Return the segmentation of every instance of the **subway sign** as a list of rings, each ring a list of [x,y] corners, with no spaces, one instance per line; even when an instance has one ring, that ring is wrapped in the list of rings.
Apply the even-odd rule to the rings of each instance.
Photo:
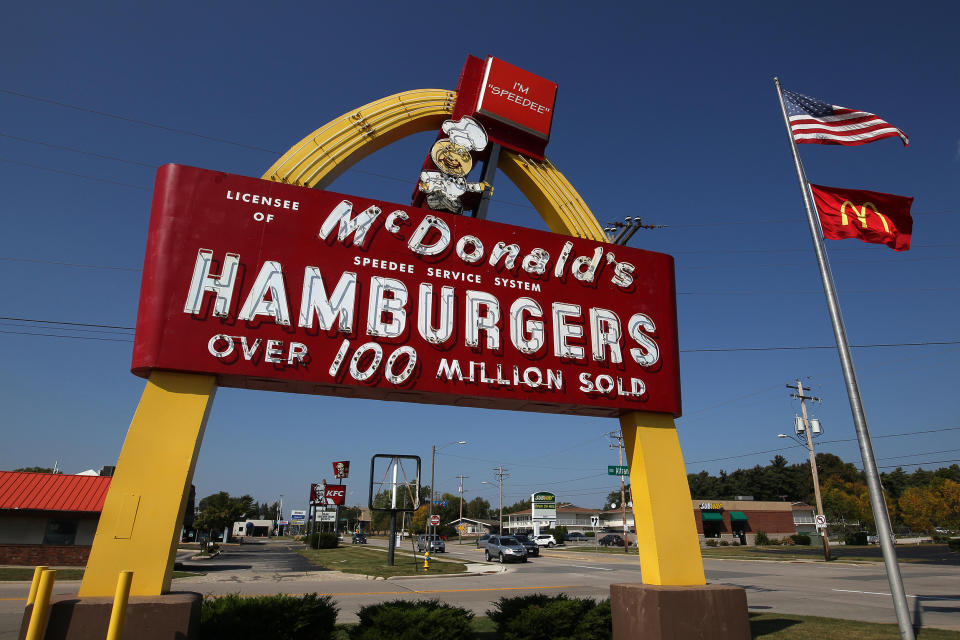
[[[213,375],[221,386],[427,403],[605,416],[636,410],[681,414],[673,259],[668,255],[380,201],[178,165],[165,165],[157,171],[131,369],[144,378],[157,369]]]

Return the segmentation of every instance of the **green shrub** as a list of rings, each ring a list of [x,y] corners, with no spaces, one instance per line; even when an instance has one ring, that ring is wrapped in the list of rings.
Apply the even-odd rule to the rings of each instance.
[[[502,598],[494,603],[495,609],[487,612],[503,640],[609,640],[612,636],[612,618],[609,600],[598,603],[590,599],[572,599],[563,594],[549,597],[540,593],[512,598]]]
[[[867,532],[863,531],[858,531],[856,532],[848,533],[845,537],[845,544],[850,545],[866,545],[868,536]]]
[[[301,597],[282,595],[246,597],[233,594],[227,596],[204,599],[201,610],[200,636],[205,640],[242,640],[248,638],[269,638],[273,640],[325,640],[334,638],[337,609],[331,597],[308,594]]]
[[[707,539],[705,542],[706,545],[710,547],[717,547],[719,542],[715,539]]]
[[[732,542],[732,546],[740,546],[741,544],[739,541],[735,540],[733,541]]]
[[[949,550],[955,552],[960,552],[960,538],[951,538],[947,542]]]
[[[789,537],[795,545],[799,545],[808,546],[811,544],[811,537],[807,534],[794,534]]]
[[[786,543],[783,540],[776,538],[772,539],[769,539],[769,540],[768,544],[771,545],[775,546],[779,546]]]
[[[568,532],[568,528],[565,526],[558,526],[547,530],[546,533],[552,534],[558,545],[562,545],[565,541],[564,537]]]
[[[350,640],[420,640],[427,637],[433,640],[457,640],[472,637],[473,633],[471,624],[474,614],[468,610],[434,600],[409,601],[398,600],[362,607],[358,612],[359,624],[349,630]]]
[[[726,540],[722,540],[719,542],[720,546],[730,546],[730,542]]]
[[[339,543],[337,534],[328,532],[322,533],[312,533],[305,538],[305,542],[309,548],[320,549],[337,548]]]
[[[596,535],[595,531],[589,530],[591,531],[586,531],[585,534],[588,537],[595,537]]]
[[[759,546],[770,545],[771,541],[767,534],[761,530],[757,532],[755,538],[755,545]]]

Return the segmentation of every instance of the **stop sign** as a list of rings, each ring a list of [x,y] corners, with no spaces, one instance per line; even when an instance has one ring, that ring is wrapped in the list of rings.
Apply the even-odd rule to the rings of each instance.
[[[440,523],[440,517],[437,515],[432,515],[430,518],[430,525],[433,526],[438,526]]]

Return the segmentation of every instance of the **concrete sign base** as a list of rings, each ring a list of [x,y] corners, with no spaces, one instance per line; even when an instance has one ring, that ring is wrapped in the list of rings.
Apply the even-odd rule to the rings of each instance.
[[[717,585],[695,586],[664,586],[641,584],[611,584],[611,603],[613,623],[613,640],[630,640],[641,637],[650,640],[749,640],[751,636],[745,591],[741,588]]]
[[[130,596],[121,638],[142,640],[178,638],[184,640],[198,640],[202,597],[200,593],[183,592],[157,596]],[[80,598],[70,595],[56,595],[51,598],[51,607],[44,638],[60,640],[101,640],[106,637],[114,598],[106,597],[94,597]],[[19,639],[25,638],[33,607],[29,605],[25,608]]]

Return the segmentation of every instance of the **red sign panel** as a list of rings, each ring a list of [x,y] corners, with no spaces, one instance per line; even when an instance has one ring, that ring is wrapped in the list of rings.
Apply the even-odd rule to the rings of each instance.
[[[545,140],[549,139],[557,90],[556,84],[497,58],[488,57],[476,109],[477,113],[494,118]]]
[[[440,523],[440,519],[439,515],[432,515],[430,518],[430,523],[428,523],[432,526],[438,526]]]
[[[336,461],[338,462],[333,462],[334,476],[339,479],[348,478],[349,474],[350,461]]]
[[[177,165],[165,165],[157,174],[131,370],[144,378],[157,369],[214,375],[222,386],[507,409],[609,416],[636,409],[680,415],[680,401],[673,259],[667,255],[406,206]]]
[[[328,503],[336,505],[343,505],[345,501],[346,489],[346,485],[331,485],[327,484],[325,490],[324,494]]]
[[[322,485],[318,484],[311,484],[310,495],[310,503],[313,504],[320,502],[322,499]]]

